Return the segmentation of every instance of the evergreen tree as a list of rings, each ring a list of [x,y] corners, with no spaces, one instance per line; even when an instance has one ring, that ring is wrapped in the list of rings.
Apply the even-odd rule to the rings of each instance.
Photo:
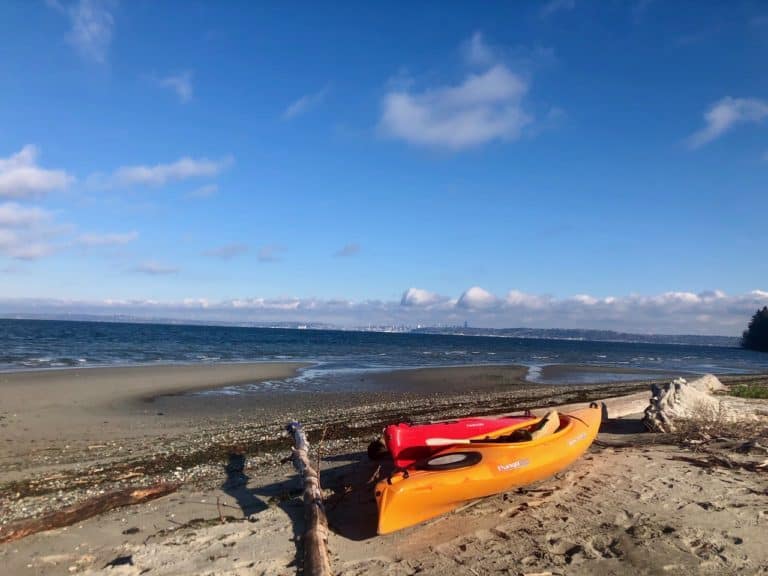
[[[761,310],[758,310],[753,316],[747,328],[743,333],[741,343],[743,348],[766,352],[768,352],[768,305]]]

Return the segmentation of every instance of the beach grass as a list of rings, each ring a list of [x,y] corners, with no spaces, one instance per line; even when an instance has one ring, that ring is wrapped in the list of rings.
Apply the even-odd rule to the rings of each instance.
[[[768,399],[768,383],[762,382],[760,383],[748,383],[735,386],[730,390],[729,395],[743,398],[764,399]]]

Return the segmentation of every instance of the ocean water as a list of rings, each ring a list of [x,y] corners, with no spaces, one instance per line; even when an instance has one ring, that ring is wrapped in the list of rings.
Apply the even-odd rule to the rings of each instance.
[[[659,370],[668,372],[719,373],[768,372],[768,355],[732,347],[727,347],[463,336],[231,327],[0,319],[0,371],[102,366],[259,361],[309,361],[317,364],[290,382],[265,384],[293,389],[305,387],[309,383],[326,388],[354,385],[360,373],[403,368],[476,364],[522,364],[531,367],[529,378],[542,381],[540,367],[551,364],[571,364],[616,367],[621,372],[572,373],[568,381],[601,379],[607,381],[637,378],[626,370]]]

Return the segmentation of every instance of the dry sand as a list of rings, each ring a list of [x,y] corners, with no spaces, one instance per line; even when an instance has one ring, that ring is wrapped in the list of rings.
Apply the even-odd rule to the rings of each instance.
[[[768,521],[768,489],[765,472],[746,471],[737,462],[766,458],[764,453],[728,454],[735,468],[698,466],[682,459],[703,457],[679,445],[655,443],[658,438],[640,431],[637,419],[610,422],[587,455],[559,476],[525,489],[487,498],[472,506],[417,527],[379,538],[375,534],[375,506],[368,481],[379,464],[369,461],[363,452],[376,427],[407,412],[448,416],[504,410],[630,392],[648,384],[615,387],[551,387],[525,385],[517,366],[397,372],[386,394],[346,395],[343,399],[331,393],[270,397],[257,422],[231,410],[239,401],[166,397],[152,403],[150,412],[182,406],[171,428],[154,428],[137,435],[145,397],[177,391],[197,367],[184,374],[184,380],[169,377],[162,387],[145,383],[151,372],[142,377],[122,374],[137,383],[132,388],[115,376],[119,402],[105,392],[89,395],[91,385],[73,384],[48,376],[54,384],[35,384],[32,376],[21,375],[22,380],[0,385],[3,415],[8,414],[6,400],[14,396],[16,413],[28,423],[37,420],[45,429],[48,415],[64,404],[81,437],[50,439],[51,431],[35,432],[35,450],[6,450],[0,460],[0,522],[36,514],[122,486],[147,485],[159,480],[175,479],[184,483],[178,493],[144,505],[113,511],[66,528],[29,536],[21,541],[0,545],[0,563],[8,574],[296,574],[302,528],[302,503],[295,496],[295,473],[278,459],[288,452],[290,441],[277,431],[288,413],[300,416],[311,430],[310,440],[327,431],[323,442],[323,484],[328,493],[327,509],[332,528],[330,543],[334,570],[341,574],[768,574],[768,549],[764,546]],[[197,377],[194,387],[233,383],[223,372],[211,379]],[[24,377],[38,390],[65,394],[58,399],[23,389]],[[94,423],[98,418],[110,418],[109,438]],[[4,420],[3,435],[25,436]],[[267,365],[264,370],[295,370],[297,366]],[[477,388],[459,394],[469,379],[477,383]],[[634,410],[641,396],[625,403]],[[216,412],[227,406],[228,413],[216,419]]]

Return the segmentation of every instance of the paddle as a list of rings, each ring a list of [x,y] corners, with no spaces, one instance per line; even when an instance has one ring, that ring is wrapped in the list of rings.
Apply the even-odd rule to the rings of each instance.
[[[425,445],[429,447],[438,447],[456,445],[467,445],[473,443],[493,442],[497,438],[509,435],[517,430],[541,423],[542,418],[531,418],[530,420],[519,422],[513,425],[497,430],[493,433],[493,437],[487,435],[483,436],[477,436],[473,438],[467,439],[437,438],[429,438],[425,439]]]
[[[474,440],[466,439],[437,438],[427,438],[425,441],[426,446],[433,447],[448,446],[458,444],[471,444]],[[482,440],[476,440],[473,442],[482,442]]]
[[[478,437],[467,439],[435,438],[429,438],[424,441],[427,447],[439,447],[455,445],[467,445],[475,443],[493,443],[504,442],[509,443],[531,441],[533,438],[529,430],[518,428],[513,430],[508,434],[500,434],[492,436]],[[539,422],[546,422],[546,419]]]

